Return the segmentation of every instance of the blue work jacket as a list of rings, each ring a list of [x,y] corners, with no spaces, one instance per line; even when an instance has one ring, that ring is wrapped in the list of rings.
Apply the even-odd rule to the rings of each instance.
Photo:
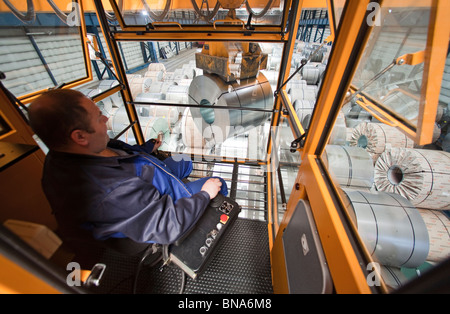
[[[96,239],[104,239],[117,236],[127,237],[136,242],[153,242],[161,244],[171,244],[186,233],[201,216],[209,203],[210,199],[208,192],[202,191],[195,194],[159,160],[149,154],[154,145],[147,143],[142,146],[131,146],[120,141],[111,140],[108,147],[121,149],[129,154],[124,156],[110,157],[101,157],[50,151],[46,157],[42,181],[42,185],[62,232],[73,236],[80,227],[91,232]]]

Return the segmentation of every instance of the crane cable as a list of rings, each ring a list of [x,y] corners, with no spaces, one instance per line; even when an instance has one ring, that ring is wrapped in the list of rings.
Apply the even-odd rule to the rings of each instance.
[[[13,4],[11,4],[9,0],[3,0],[3,1],[17,18],[23,22],[26,23],[34,21],[36,17],[36,12],[35,12],[33,0],[27,0],[27,10],[26,14],[21,13]]]

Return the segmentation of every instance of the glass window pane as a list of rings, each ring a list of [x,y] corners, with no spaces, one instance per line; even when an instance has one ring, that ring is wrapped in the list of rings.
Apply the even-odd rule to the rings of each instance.
[[[416,53],[423,51],[426,47],[430,15],[430,6],[409,8],[401,7],[384,7],[379,10],[380,17],[374,20],[375,25],[361,61],[352,83],[357,88],[399,115],[405,120],[416,126],[418,123],[419,107],[421,96],[422,82],[424,63],[420,63],[416,65],[393,65],[393,61],[403,55]]]
[[[331,137],[322,158],[326,166],[346,203],[349,216],[352,217],[363,242],[375,262],[380,266],[382,278],[390,291],[397,289],[410,280],[416,278],[432,267],[450,257],[450,238],[448,232],[450,224],[450,197],[448,191],[450,180],[450,149],[447,123],[450,111],[447,104],[440,106],[433,143],[423,146],[414,145],[414,141],[396,128],[379,122],[367,112],[356,106],[346,104],[340,112]],[[450,64],[449,57],[446,64]]]
[[[158,62],[144,62],[141,49],[131,49],[127,52],[122,44],[122,58],[127,66],[128,82],[136,107],[144,136],[147,140],[161,133],[165,135],[165,148],[169,151],[261,160],[266,160],[268,126],[273,107],[273,92],[276,88],[280,59],[277,54],[281,48],[281,44],[224,43],[160,42],[138,43],[137,47],[144,44],[146,53]]]
[[[397,289],[409,280],[416,278],[422,273],[450,256],[450,239],[447,231],[450,224],[449,216],[450,200],[446,187],[450,182],[450,172],[448,166],[450,159],[450,153],[442,150],[435,144],[422,147],[415,147],[412,140],[396,129],[378,122],[367,113],[360,113],[358,121],[354,117],[343,109],[332,132],[345,135],[338,142],[331,138],[322,157],[327,168],[346,202],[349,215],[353,218],[363,242],[374,261],[380,265],[382,278],[389,289]],[[338,130],[343,128],[344,133]]]
[[[382,123],[352,100],[343,103],[322,158],[344,201],[349,215],[353,220],[364,246],[380,269],[382,279],[390,291],[394,290],[450,257],[450,237],[448,231],[450,224],[450,196],[447,189],[450,184],[450,152],[448,122],[450,112],[448,104],[448,91],[445,87],[449,79],[450,54],[445,67],[432,143],[420,146],[398,128]],[[393,61],[403,55],[424,51],[426,47],[430,17],[431,1],[424,0],[406,8],[401,1],[385,1],[378,18],[373,19],[374,27],[352,82],[353,86],[413,124],[417,123],[422,84],[428,79],[424,76],[424,64],[410,65],[394,65]],[[370,272],[372,265],[364,265]]]
[[[45,8],[35,5],[28,7],[24,1],[7,1],[11,5],[2,9],[0,13],[0,70],[7,76],[3,84],[17,97],[87,78],[88,74],[83,47],[83,42],[80,25],[80,8],[77,2],[67,0],[57,2],[62,7],[51,7],[47,2]]]
[[[301,157],[299,151],[291,152],[290,149],[291,143],[295,140],[291,129],[286,119],[282,118],[280,125],[272,132],[273,139],[272,154],[271,159],[275,164],[271,174],[273,179],[272,183],[276,191],[273,195],[274,199],[273,204],[276,204],[276,210],[278,217],[278,223],[280,223],[286,210],[286,206],[295,183],[301,162]]]
[[[335,23],[335,27],[337,31],[339,25],[342,14],[346,1],[347,0],[334,0],[333,3],[334,15]]]
[[[262,220],[267,220],[266,203],[266,175],[267,145],[273,106],[273,92],[276,88],[281,60],[281,44],[217,43],[173,42],[120,42],[119,48],[144,139],[148,140],[161,136],[163,144],[159,150],[175,153],[184,153],[192,156],[194,168],[191,178],[218,175],[226,180],[229,190],[242,207],[241,217]],[[119,135],[130,123],[119,92],[96,103],[108,117],[108,130],[111,138],[117,137],[121,140],[132,145],[137,143],[131,129]],[[91,98],[118,84],[116,80],[110,79],[105,75],[105,79],[80,87],[81,91]],[[221,67],[208,68],[207,57],[217,62],[225,60]],[[284,161],[283,152],[276,150]],[[287,141],[282,149],[288,149]],[[224,56],[223,47],[229,54]],[[286,172],[282,175],[288,180]],[[290,129],[285,125],[285,132]]]

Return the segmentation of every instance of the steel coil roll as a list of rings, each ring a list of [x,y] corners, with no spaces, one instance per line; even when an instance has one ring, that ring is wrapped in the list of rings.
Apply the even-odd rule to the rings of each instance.
[[[309,127],[309,126],[311,118],[315,105],[315,101],[311,100],[296,100],[292,103],[295,109],[300,122],[301,122],[304,129],[310,128]]]
[[[370,254],[380,263],[385,266],[404,267],[417,267],[425,262],[429,251],[429,238],[426,226],[418,210],[408,201],[404,198],[396,194],[381,192],[372,193],[343,189],[349,200],[348,208],[353,211],[356,217],[356,221],[358,232],[366,247]]]
[[[211,106],[211,108],[190,108],[195,124],[205,139],[216,144],[220,144],[229,137],[242,133],[252,128],[263,124],[270,116],[268,112],[247,110],[238,110],[241,109],[272,109],[273,105],[273,96],[271,87],[264,75],[260,73],[256,78],[242,80],[228,84],[222,80],[219,76],[212,74],[197,76],[193,79],[189,88],[189,100],[192,105]],[[214,106],[227,107],[231,109],[214,109]],[[237,108],[237,110],[232,110],[232,108]]]
[[[375,163],[380,154],[385,151],[386,146],[406,148],[413,148],[414,142],[399,130],[393,127],[379,123],[369,123],[365,122],[358,125],[354,128],[352,136],[349,142],[349,146],[357,146],[366,149],[373,157]]]
[[[373,169],[374,169],[371,156],[363,148],[334,145],[327,145],[324,155],[324,160],[327,167],[330,171],[334,179],[338,182],[341,187],[360,187],[371,188],[374,182]]]
[[[345,116],[341,109],[337,117],[331,133],[330,136],[328,143],[332,145],[346,145],[347,143],[347,129],[345,121]]]
[[[415,124],[417,124],[418,110],[417,110],[420,99],[415,95],[411,94],[407,94],[400,89],[394,89],[389,92],[383,99],[383,103],[389,108],[394,108],[395,112]],[[385,79],[390,79],[389,76],[386,76]]]
[[[318,92],[317,86],[303,85],[301,85],[297,88],[291,88],[288,95],[289,95],[291,102],[292,103],[293,103],[298,100],[310,100],[315,102],[317,96],[317,92]]]
[[[312,65],[305,65],[302,69],[301,71],[302,75],[302,79],[306,81],[308,85],[317,85],[319,81],[320,77],[320,69]]]
[[[166,92],[166,100],[168,100],[172,102],[173,103],[188,103],[189,101],[188,93],[189,89],[189,86],[181,85],[172,85],[170,86],[169,86]]]
[[[187,107],[182,115],[181,122],[181,138],[183,142],[184,146],[193,149],[203,148],[204,144],[204,140],[201,133],[195,125],[192,116],[191,111]]]
[[[160,149],[163,150],[167,150],[171,137],[169,121],[172,115],[178,115],[178,110],[174,109],[173,113],[169,111],[167,112],[168,116],[160,117],[162,116],[154,115],[155,111],[144,107],[139,109],[145,109],[146,114],[138,116],[139,118],[144,138],[148,140],[153,138],[157,138],[160,133],[164,136],[162,145]],[[108,119],[108,129],[112,131],[112,135],[114,136],[122,131],[129,125],[129,121],[125,106],[122,106]],[[119,139],[131,145],[136,144],[134,136],[132,134],[132,130],[128,129]]]
[[[147,117],[157,117],[166,119],[168,122],[170,128],[180,119],[180,111],[178,107],[170,106],[147,105],[140,105],[135,107],[140,119]]]
[[[450,220],[442,211],[432,210],[418,209],[427,227],[429,235],[430,248],[428,256],[426,261],[435,262],[441,262],[449,258],[450,258]]]
[[[148,93],[151,85],[152,85],[152,79],[148,77],[142,77],[137,76],[133,77],[128,80],[129,82],[130,90],[133,97],[134,98],[136,98],[139,94],[144,93]]]
[[[152,82],[148,90],[149,93],[163,93],[163,94],[167,93],[167,90],[172,86],[177,85],[176,83],[172,82]]]
[[[376,163],[374,173],[376,188],[380,191],[384,191],[398,194],[408,199],[416,207],[442,210],[450,208],[450,153],[441,151],[417,149],[397,148],[394,148],[381,154]]]
[[[156,139],[161,134],[163,139],[161,145],[159,149],[164,151],[168,149],[170,142],[171,137],[170,134],[170,130],[169,125],[167,119],[157,117],[141,118],[141,124],[143,133],[145,139]]]
[[[164,64],[162,63],[152,63],[148,65],[147,71],[161,71],[165,73],[166,73],[166,69]]]
[[[152,82],[163,81],[164,81],[165,76],[165,72],[161,71],[147,71],[144,75],[144,77],[152,79]]]
[[[400,268],[394,267],[385,266],[381,266],[380,268],[381,276],[382,277],[384,282],[389,289],[395,290],[399,288],[408,282],[408,278],[402,273]]]

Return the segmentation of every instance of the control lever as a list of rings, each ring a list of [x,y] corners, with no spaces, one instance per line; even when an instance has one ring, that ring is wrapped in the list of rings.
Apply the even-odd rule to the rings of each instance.
[[[100,282],[106,267],[106,265],[101,263],[96,263],[92,269],[90,274],[84,283],[85,286],[89,287],[93,285],[98,286],[100,285]]]
[[[219,208],[223,203],[225,199],[225,196],[219,192],[216,197],[215,197],[211,200],[209,205],[214,208]]]

